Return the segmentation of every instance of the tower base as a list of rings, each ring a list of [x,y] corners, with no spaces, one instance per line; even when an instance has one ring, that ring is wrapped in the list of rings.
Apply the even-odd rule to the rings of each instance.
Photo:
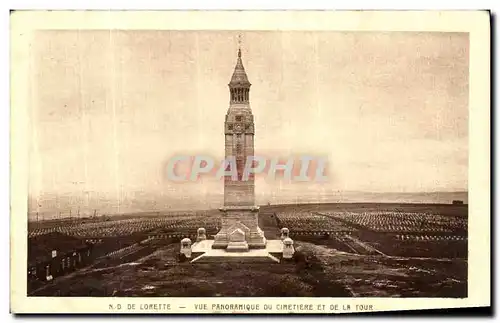
[[[243,251],[251,249],[261,249],[266,248],[266,239],[264,233],[258,226],[258,214],[259,208],[255,206],[227,206],[219,210],[222,212],[222,228],[214,237],[213,249],[226,249],[229,251]]]

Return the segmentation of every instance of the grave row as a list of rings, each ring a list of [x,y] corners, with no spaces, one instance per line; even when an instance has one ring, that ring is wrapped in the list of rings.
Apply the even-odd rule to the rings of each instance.
[[[464,236],[432,236],[424,235],[426,236],[412,235],[396,235],[396,238],[400,240],[407,240],[428,241],[463,241],[468,240],[468,238]]]

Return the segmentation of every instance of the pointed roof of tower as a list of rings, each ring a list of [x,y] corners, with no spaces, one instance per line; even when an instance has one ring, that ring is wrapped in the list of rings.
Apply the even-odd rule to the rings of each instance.
[[[246,74],[242,61],[241,56],[241,49],[238,49],[238,56],[237,61],[231,80],[229,84],[231,86],[249,86],[251,85]]]

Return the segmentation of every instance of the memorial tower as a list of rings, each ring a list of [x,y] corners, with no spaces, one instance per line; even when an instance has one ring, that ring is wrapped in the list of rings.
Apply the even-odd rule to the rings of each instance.
[[[225,154],[226,160],[234,160],[237,173],[237,177],[225,176],[224,181],[224,206],[220,210],[222,214],[222,228],[215,237],[212,248],[222,248],[228,251],[244,251],[254,248],[265,248],[266,242],[263,231],[258,227],[258,216],[259,208],[255,204],[255,192],[254,173],[244,177],[244,169],[247,161],[251,162],[254,155],[254,137],[255,133],[254,120],[250,105],[250,84],[242,62],[241,48],[239,48],[236,65],[229,84],[230,101],[224,124],[225,148]],[[230,164],[226,170],[230,170]]]

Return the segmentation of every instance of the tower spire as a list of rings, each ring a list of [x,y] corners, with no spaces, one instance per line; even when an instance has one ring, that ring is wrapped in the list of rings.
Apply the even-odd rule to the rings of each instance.
[[[236,65],[232,76],[229,85],[230,91],[231,103],[249,103],[249,91],[251,84],[248,79],[247,75],[242,62],[241,53],[241,33],[238,36],[238,52]]]

